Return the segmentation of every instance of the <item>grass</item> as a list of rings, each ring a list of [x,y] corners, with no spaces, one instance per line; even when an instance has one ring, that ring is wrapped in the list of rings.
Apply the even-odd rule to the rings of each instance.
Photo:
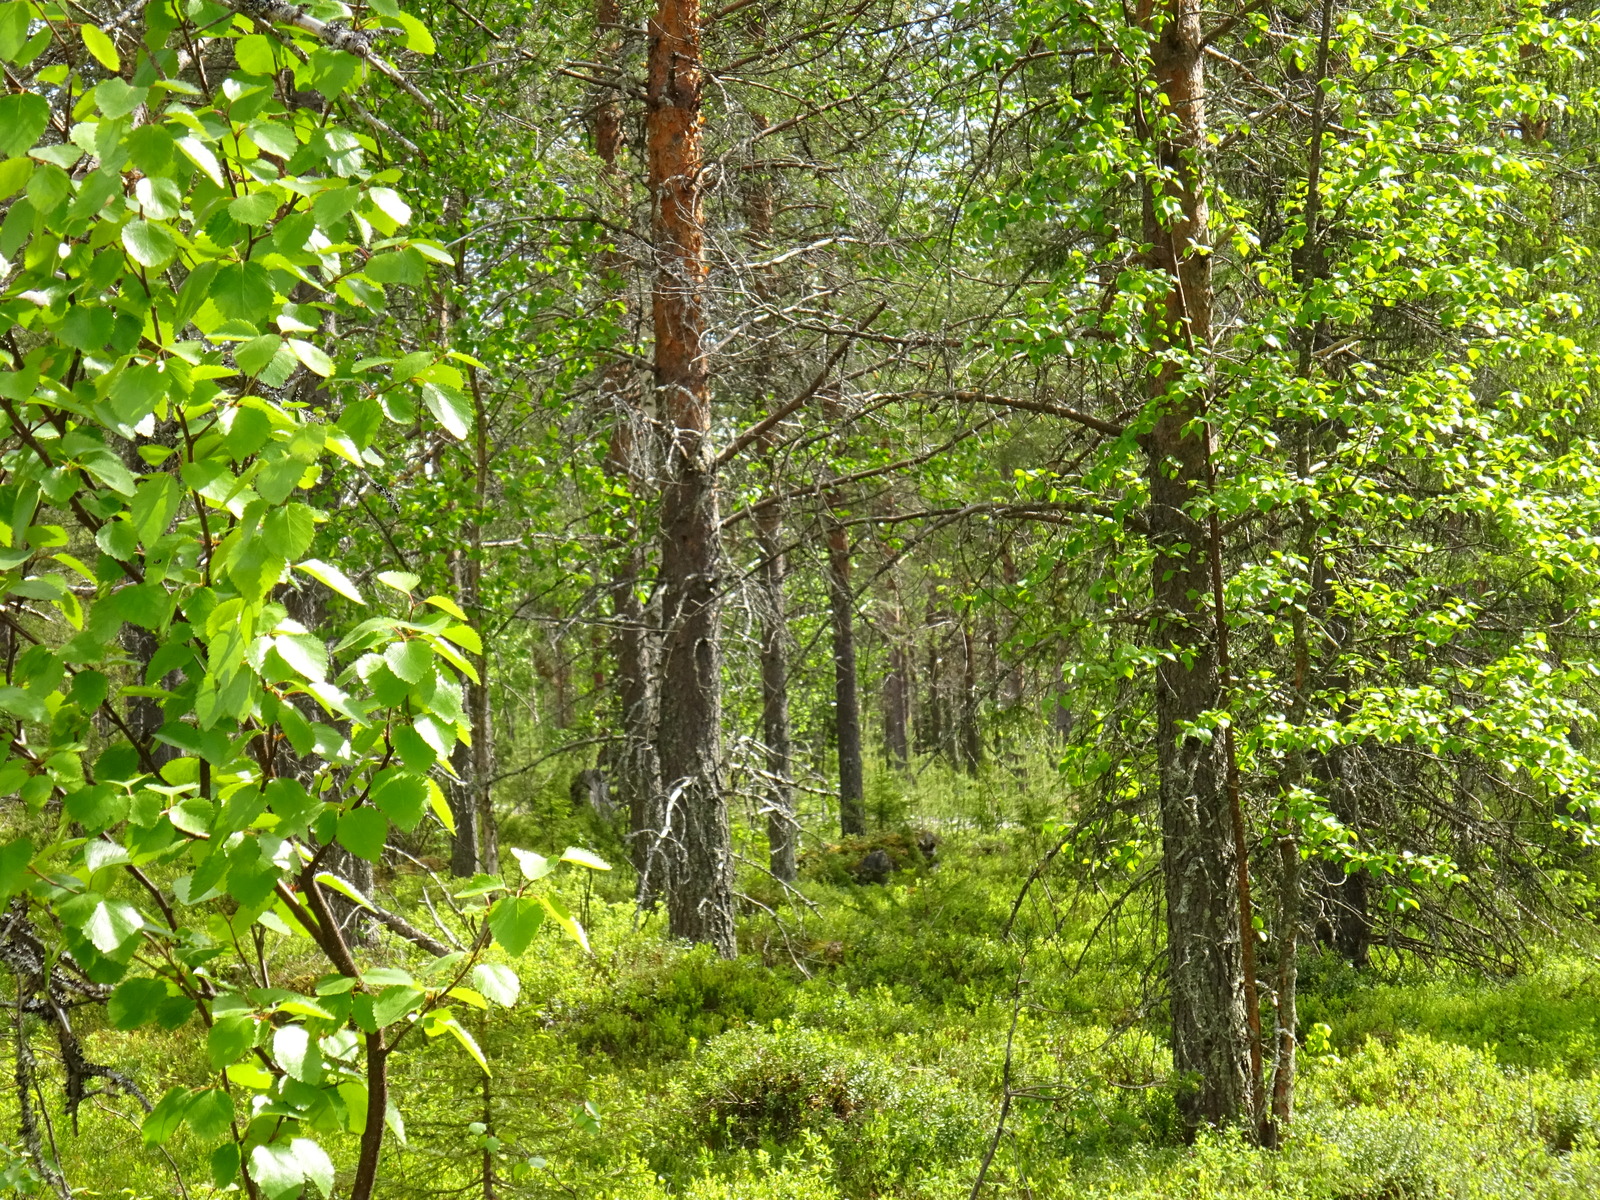
[[[394,1088],[406,1122],[407,1144],[390,1146],[380,1194],[391,1197],[479,1195],[486,1136],[503,1196],[721,1200],[854,1200],[869,1197],[941,1200],[967,1197],[995,1131],[1011,1022],[1013,1100],[982,1191],[989,1198],[1292,1197],[1345,1200],[1471,1197],[1589,1198],[1600,1193],[1600,966],[1575,951],[1548,954],[1522,976],[1488,981],[1451,973],[1360,973],[1309,954],[1301,1029],[1326,1024],[1303,1054],[1299,1118],[1281,1151],[1261,1151],[1219,1134],[1186,1146],[1177,1135],[1158,1003],[1145,994],[1154,928],[1134,901],[1105,922],[1119,875],[1082,890],[1055,874],[1032,892],[1009,939],[999,937],[1022,881],[1046,845],[1019,823],[996,819],[981,783],[933,779],[927,807],[942,817],[937,867],[912,867],[882,886],[853,884],[821,841],[812,843],[803,905],[757,878],[740,933],[745,955],[733,963],[663,941],[657,918],[637,921],[621,874],[568,899],[586,910],[595,953],[586,957],[549,930],[518,963],[524,1002],[473,1025],[494,1072],[489,1080],[446,1038],[397,1058]],[[75,1133],[55,1100],[50,1107],[66,1173],[80,1196],[161,1197],[210,1195],[200,1149],[179,1136],[163,1155],[140,1148],[129,1098],[106,1096],[84,1106]],[[206,1066],[193,1031],[116,1033],[82,1014],[90,1055],[132,1073],[153,1097],[175,1082],[199,1082]],[[342,1170],[354,1164],[352,1138],[328,1141]],[[530,827],[514,830],[519,844],[551,844]],[[280,948],[276,970],[294,976],[292,952]],[[596,845],[605,832],[583,827],[569,831]],[[416,881],[400,878],[388,890],[405,897]]]

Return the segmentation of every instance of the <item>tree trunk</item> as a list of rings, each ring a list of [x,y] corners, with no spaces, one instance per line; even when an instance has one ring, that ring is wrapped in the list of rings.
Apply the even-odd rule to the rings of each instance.
[[[472,738],[469,759],[470,774],[466,779],[469,805],[473,814],[473,828],[463,836],[475,847],[480,870],[493,875],[499,871],[497,828],[492,799],[494,735],[489,659],[487,653],[471,655],[479,681],[466,683],[465,697]],[[490,470],[488,443],[488,413],[476,367],[469,367],[469,379],[474,406],[475,512],[467,528],[468,548],[466,555],[458,560],[458,585],[461,605],[469,616],[469,624],[485,643],[481,590],[482,562],[482,527],[488,513],[488,489]]]
[[[457,877],[470,877],[480,872],[494,872],[499,869],[490,792],[493,732],[488,689],[487,656],[473,656],[480,682],[463,681],[464,698],[472,736],[471,746],[459,742],[451,753],[451,765],[458,778],[450,783],[447,796],[456,826],[451,842],[451,873]],[[465,553],[455,552],[453,565],[459,601],[476,628],[481,564],[475,553],[482,551],[477,519],[469,523],[466,532],[470,549]]]
[[[776,500],[780,489],[776,478],[770,479],[767,502],[755,510],[756,538],[761,559],[757,577],[760,594],[760,665],[762,696],[762,726],[768,776],[766,812],[770,871],[782,882],[793,882],[797,876],[798,828],[792,780],[792,733],[789,709],[785,578],[786,570],[781,541],[785,507]],[[743,197],[748,241],[759,254],[770,251],[773,236],[774,190],[770,176],[765,172],[746,170]],[[778,370],[768,339],[761,345],[755,366],[755,390],[764,406],[775,403],[771,393]],[[762,305],[771,306],[778,289],[773,267],[755,269],[753,288]],[[772,458],[778,435],[774,428],[757,440],[770,478],[775,473]],[[765,114],[753,110],[750,121],[758,131],[769,127]]]
[[[1156,421],[1147,439],[1155,645],[1162,657],[1155,673],[1156,749],[1163,855],[1175,1073],[1194,1082],[1179,1098],[1180,1113],[1190,1131],[1202,1123],[1252,1125],[1257,1100],[1244,964],[1235,816],[1228,791],[1224,737],[1196,737],[1184,728],[1219,707],[1224,695],[1219,676],[1217,615],[1207,602],[1212,590],[1209,533],[1190,511],[1210,486],[1210,432],[1204,422],[1204,400],[1192,372],[1168,360],[1149,379]],[[1145,240],[1152,245],[1152,264],[1170,280],[1165,300],[1152,311],[1152,350],[1203,355],[1210,345],[1212,296],[1208,220],[1201,170],[1204,150],[1204,53],[1198,0],[1169,0],[1151,50],[1155,78],[1164,99],[1163,131],[1152,131],[1167,178],[1161,198],[1178,211],[1164,223],[1157,215],[1157,194],[1146,188]]]
[[[903,612],[900,605],[898,588],[891,572],[889,582],[891,602],[888,618],[888,668],[883,682],[882,697],[885,754],[891,766],[903,773],[909,766],[909,738],[912,665],[906,643]]]
[[[839,768],[840,829],[843,836],[862,836],[866,833],[861,732],[854,627],[854,598],[851,582],[851,557],[846,529],[830,518],[828,530],[828,573],[830,608],[832,621],[835,686],[835,726]]]
[[[757,538],[762,559],[758,574],[762,597],[760,659],[763,733],[769,777],[767,821],[770,871],[780,880],[791,883],[796,879],[798,830],[791,777],[792,736],[788,698],[787,628],[784,587],[784,563],[781,551],[781,512],[776,504],[756,510]]]
[[[983,753],[979,715],[980,699],[977,682],[977,646],[970,624],[970,614],[966,615],[961,628],[963,659],[962,694],[960,712],[960,734],[959,753],[963,769],[970,775],[976,775],[983,759]]]
[[[1277,989],[1274,1070],[1267,1140],[1275,1146],[1292,1119],[1297,1065],[1297,960],[1302,911],[1302,874],[1298,824],[1286,809],[1279,840],[1280,874],[1278,928],[1279,979]],[[1298,556],[1308,572],[1306,604],[1295,606],[1292,616],[1295,689],[1290,716],[1295,725],[1304,726],[1309,712],[1311,658],[1308,616],[1327,591],[1319,531],[1308,500],[1302,496],[1296,504],[1299,529]],[[1331,36],[1332,0],[1323,0],[1308,158],[1302,286],[1306,286],[1324,274],[1320,222],[1324,90],[1321,85],[1327,74]],[[1296,440],[1296,475],[1302,481],[1313,478],[1312,428],[1303,419]],[[1298,373],[1309,380],[1323,324],[1320,319],[1302,334]],[[1303,749],[1295,749],[1287,762],[1285,799],[1303,782],[1308,758]]]
[[[921,707],[920,748],[923,753],[940,756],[944,751],[943,713],[942,700],[940,640],[936,609],[930,601],[927,610],[926,626],[928,637],[928,646],[926,660],[926,676],[925,701]]]
[[[712,944],[724,957],[736,954],[728,814],[721,782],[719,601],[721,556],[717,494],[710,447],[711,405],[704,342],[705,267],[701,177],[701,12],[698,0],[659,0],[649,25],[646,138],[657,270],[653,298],[655,380],[669,441],[661,506],[662,688],[672,701],[661,706],[657,747],[665,794],[662,844],[666,847],[669,930],[673,936]]]
[[[658,709],[655,682],[655,645],[640,592],[648,561],[644,545],[636,541],[624,546],[611,581],[613,631],[611,640],[619,713],[620,746],[614,758],[616,793],[628,812],[630,857],[636,870],[636,900],[641,909],[654,907],[661,889],[663,870],[660,841],[662,791],[655,745]],[[648,485],[642,452],[642,423],[635,369],[620,357],[605,366],[600,380],[601,408],[609,411],[613,427],[604,464],[608,476],[626,482],[632,510],[637,513]],[[623,110],[617,91],[601,88],[595,112],[594,142],[601,165],[602,200],[614,224],[624,226],[631,220],[627,181],[617,165],[623,148]],[[632,266],[632,260],[619,249],[607,249],[600,254],[600,272],[610,281],[608,297],[613,304],[627,305],[627,286],[615,278]],[[596,24],[608,55],[620,50],[621,15],[617,0],[596,0]]]

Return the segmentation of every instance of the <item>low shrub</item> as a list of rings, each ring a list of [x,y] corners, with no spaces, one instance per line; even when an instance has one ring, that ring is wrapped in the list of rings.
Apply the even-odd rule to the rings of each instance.
[[[837,1186],[848,1195],[873,1194],[936,1166],[965,1160],[977,1153],[992,1117],[991,1105],[943,1073],[853,1047],[833,1036],[779,1022],[770,1029],[744,1029],[726,1034],[704,1047],[676,1085],[679,1134],[662,1158],[660,1170],[670,1178],[693,1153],[766,1152],[774,1161],[787,1162],[826,1149]]]

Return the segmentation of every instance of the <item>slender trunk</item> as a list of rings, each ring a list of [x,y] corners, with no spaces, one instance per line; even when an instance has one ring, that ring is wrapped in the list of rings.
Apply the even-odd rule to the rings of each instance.
[[[494,875],[499,871],[497,828],[493,806],[494,734],[489,656],[485,653],[471,656],[479,678],[477,683],[468,683],[466,699],[472,735],[470,791],[470,804],[475,816],[474,845],[482,847],[477,855],[481,870]],[[474,407],[475,513],[468,527],[468,553],[461,565],[461,603],[469,615],[469,623],[485,644],[482,614],[482,528],[488,513],[488,488],[490,476],[488,414],[477,369],[468,368]]]
[[[835,726],[839,768],[840,829],[843,836],[861,836],[866,833],[861,732],[854,627],[854,596],[851,583],[851,554],[845,527],[830,519],[828,530],[828,573],[830,608],[833,631],[833,653],[835,684]]]
[[[39,1175],[62,1200],[68,1200],[72,1192],[58,1168],[53,1145],[50,1153],[45,1151],[34,1106],[36,1087],[36,1062],[28,1032],[23,978],[16,976],[16,1002],[13,1015],[15,1086],[19,1123],[18,1128],[26,1151]]]
[[[976,775],[983,760],[983,751],[979,718],[980,697],[978,691],[977,646],[968,614],[961,627],[963,662],[962,693],[960,710],[959,749],[962,766],[969,775]]]
[[[792,733],[789,708],[788,636],[785,588],[786,565],[781,550],[785,507],[776,499],[779,487],[772,458],[778,434],[773,428],[757,441],[770,479],[768,501],[755,512],[756,537],[761,558],[758,574],[760,593],[760,668],[762,695],[762,726],[768,776],[766,812],[770,871],[782,882],[793,882],[797,876],[798,827],[792,780]],[[774,190],[772,178],[765,172],[746,170],[743,199],[748,240],[758,253],[770,251],[773,236]],[[770,394],[778,371],[770,338],[763,341],[754,367],[755,388],[764,405],[774,403]],[[779,288],[773,267],[755,269],[753,283],[756,296],[765,307],[774,303]],[[758,131],[769,127],[765,114],[753,110],[750,120]]]
[[[610,584],[614,627],[611,643],[619,708],[620,747],[615,759],[616,791],[628,814],[630,855],[636,871],[636,899],[641,908],[654,907],[663,883],[659,841],[662,793],[655,746],[657,710],[654,643],[640,591],[648,560],[643,542],[636,540],[624,546]],[[608,475],[625,483],[636,514],[648,486],[642,455],[642,426],[637,377],[632,364],[620,358],[604,367],[600,383],[602,408],[609,409],[613,424],[604,466]],[[625,225],[631,218],[627,180],[618,166],[623,147],[623,110],[616,91],[602,88],[596,108],[594,137],[601,168],[602,198],[614,224]],[[618,248],[602,252],[600,266],[612,304],[626,306],[628,290],[620,278],[633,262]],[[617,0],[596,0],[596,23],[607,55],[620,50],[621,15]]]
[[[1297,954],[1302,911],[1299,830],[1286,805],[1279,839],[1280,873],[1276,1046],[1268,1137],[1274,1145],[1292,1119],[1297,1049]],[[1308,158],[1304,242],[1302,246],[1303,286],[1307,286],[1324,275],[1320,225],[1321,201],[1320,183],[1325,93],[1321,85],[1327,74],[1332,20],[1332,0],[1322,0],[1320,31]],[[1309,501],[1302,496],[1296,503],[1299,529],[1298,555],[1307,573],[1307,603],[1295,606],[1292,616],[1295,690],[1290,715],[1292,724],[1304,726],[1309,711],[1310,665],[1308,610],[1316,603],[1321,574],[1318,532]],[[1312,472],[1312,432],[1304,419],[1296,443],[1298,478],[1308,487]],[[1319,320],[1304,332],[1300,348],[1299,375],[1309,379],[1323,323]],[[1305,750],[1294,750],[1287,764],[1285,798],[1302,783],[1306,772]]]
[[[927,609],[928,640],[925,700],[921,730],[921,748],[924,753],[939,755],[944,753],[943,713],[941,677],[940,633],[938,628],[936,610],[931,600]]]
[[[1287,758],[1281,790],[1284,808],[1278,839],[1280,877],[1277,920],[1278,978],[1276,988],[1275,1052],[1270,1103],[1270,1118],[1264,1141],[1275,1146],[1292,1119],[1297,1047],[1297,952],[1302,912],[1299,831],[1288,804],[1293,792],[1305,780],[1306,752],[1296,749]],[[1294,688],[1289,717],[1293,726],[1304,726],[1307,717],[1310,662],[1307,608],[1314,602],[1315,580],[1316,532],[1307,502],[1299,501],[1299,555],[1311,576],[1306,605],[1295,605],[1292,615],[1292,645]],[[1310,431],[1301,430],[1296,464],[1301,480],[1310,477]]]
[[[464,683],[465,698],[473,737],[472,746],[459,742],[452,751],[451,764],[457,778],[449,784],[448,799],[456,827],[451,841],[451,873],[458,877],[469,877],[488,869],[483,852],[482,810],[479,800],[479,789],[487,790],[488,770],[487,752],[493,734],[480,726],[480,709],[483,719],[488,717],[487,694],[480,668],[480,684]],[[469,554],[456,553],[454,564],[457,592],[464,610],[473,615],[478,601],[478,587],[481,563]],[[476,522],[471,522],[468,531],[469,542],[476,542]],[[480,772],[480,751],[485,756]]]
[[[1162,656],[1155,673],[1156,748],[1163,854],[1175,1073],[1194,1082],[1178,1099],[1182,1118],[1191,1131],[1201,1123],[1253,1125],[1257,1099],[1241,915],[1239,815],[1230,795],[1225,737],[1196,736],[1188,727],[1219,707],[1225,697],[1218,659],[1219,628],[1213,603],[1213,540],[1192,510],[1211,485],[1210,433],[1204,422],[1204,399],[1192,373],[1168,358],[1150,378],[1150,399],[1157,416],[1147,440],[1155,647]],[[1145,233],[1155,267],[1169,279],[1165,300],[1151,315],[1153,351],[1203,355],[1210,345],[1212,291],[1207,208],[1201,175],[1204,146],[1204,53],[1198,0],[1168,0],[1151,49],[1153,72],[1165,103],[1155,116],[1163,128],[1152,131],[1167,178],[1159,199],[1177,210],[1166,222],[1157,217],[1158,195],[1146,189]]]
[[[1022,664],[1014,660],[1001,663],[1000,677],[999,700],[1001,707],[1007,711],[1011,711],[1021,704],[1025,689],[1025,683]],[[1013,592],[1021,579],[1009,540],[1002,548],[1002,580],[1009,592]],[[1018,621],[1013,620],[1009,637],[1014,635]],[[1001,662],[997,648],[997,663]]]
[[[670,441],[661,503],[662,687],[672,702],[661,706],[658,735],[659,759],[666,800],[662,827],[667,864],[669,930],[673,936],[712,944],[724,957],[736,954],[729,821],[721,780],[719,600],[721,554],[717,492],[709,444],[711,404],[705,352],[705,264],[702,202],[700,0],[659,0],[649,25],[646,138],[657,270],[653,299],[655,380]]]
[[[654,674],[654,653],[646,609],[638,594],[637,576],[644,570],[644,548],[631,547],[612,583],[614,631],[611,649],[616,662],[621,744],[616,760],[618,797],[628,812],[630,854],[637,874],[636,899],[641,908],[654,907],[662,886],[662,866],[658,832],[661,827],[661,782],[655,743],[658,703]]]
[[[763,733],[769,777],[767,821],[770,870],[780,880],[791,883],[796,879],[798,830],[791,777],[792,736],[788,698],[787,624],[785,610],[784,563],[781,551],[781,514],[777,504],[756,510],[757,540],[762,558],[758,576],[762,596],[760,661]]]
[[[888,666],[883,685],[882,697],[885,753],[891,767],[904,772],[909,766],[909,744],[911,664],[906,642],[903,613],[900,604],[898,588],[892,572],[889,578],[891,603],[888,615]]]

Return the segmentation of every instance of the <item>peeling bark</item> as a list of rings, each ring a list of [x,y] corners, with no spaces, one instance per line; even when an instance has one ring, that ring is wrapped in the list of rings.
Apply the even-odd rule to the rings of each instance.
[[[653,307],[655,382],[669,442],[661,504],[662,689],[672,702],[661,706],[657,744],[665,798],[662,827],[671,935],[712,945],[725,957],[735,955],[730,831],[721,775],[720,627],[721,553],[717,489],[710,446],[711,402],[704,343],[706,270],[702,199],[700,8],[698,0],[659,0],[648,28],[646,139],[656,261]]]
[[[1162,655],[1155,678],[1156,739],[1175,1072],[1193,1082],[1179,1096],[1185,1126],[1252,1124],[1256,1100],[1238,881],[1239,860],[1223,737],[1197,736],[1186,729],[1225,698],[1218,667],[1219,628],[1208,600],[1212,590],[1209,532],[1191,511],[1210,486],[1210,434],[1204,419],[1204,395],[1194,375],[1168,359],[1150,377],[1150,401],[1158,416],[1146,442],[1150,502],[1147,518],[1153,560],[1154,646]],[[1145,132],[1156,144],[1167,178],[1162,195],[1145,190],[1145,233],[1154,267],[1169,279],[1167,295],[1151,315],[1152,352],[1203,353],[1210,345],[1212,293],[1209,222],[1202,177],[1205,82],[1200,6],[1197,0],[1170,0],[1153,25],[1152,66],[1165,105],[1145,118],[1162,124]],[[1157,200],[1173,204],[1178,214],[1162,222]]]

